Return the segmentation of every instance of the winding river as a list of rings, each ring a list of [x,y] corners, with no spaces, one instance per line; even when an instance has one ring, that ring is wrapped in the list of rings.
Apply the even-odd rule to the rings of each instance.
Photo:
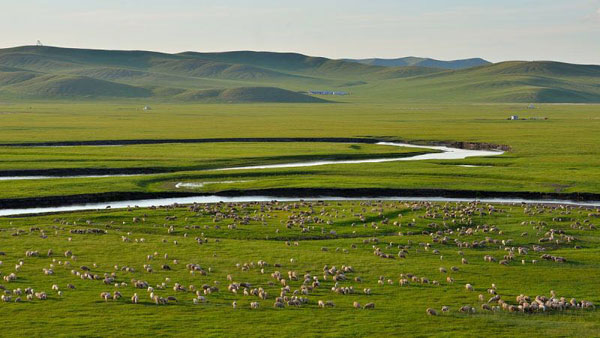
[[[441,146],[423,146],[404,143],[386,142],[378,142],[377,145],[402,147],[409,148],[413,148],[430,149],[440,151],[435,153],[424,154],[406,157],[390,158],[379,158],[356,160],[339,160],[317,161],[302,162],[279,164],[238,167],[215,169],[218,170],[246,170],[265,169],[282,168],[305,167],[338,164],[382,163],[383,162],[409,161],[428,160],[457,160],[471,157],[494,156],[503,154],[503,151],[477,150],[471,150]]]
[[[87,210],[93,210],[111,208],[123,208],[131,206],[145,207],[161,205],[201,203],[236,202],[262,202],[276,200],[280,201],[319,200],[339,201],[344,200],[383,200],[406,201],[457,202],[466,202],[475,200],[466,198],[426,197],[399,196],[395,197],[350,197],[322,196],[306,197],[250,196],[233,197],[214,195],[202,196],[147,199],[69,205],[52,207],[0,209],[0,216],[5,216]],[[456,148],[444,146],[429,146],[392,142],[378,142],[377,145],[438,150],[438,152],[397,158],[378,158],[354,160],[333,160],[313,161],[251,166],[217,168],[209,171],[253,170],[318,166],[325,165],[376,163],[402,161],[435,160],[458,160],[472,157],[495,156],[503,154],[503,151],[495,150],[473,150]],[[499,203],[541,203],[566,204],[588,206],[600,206],[600,202],[577,202],[565,200],[547,200],[499,198],[483,198],[478,200],[482,202]],[[0,177],[0,180],[22,180],[62,178],[94,178],[132,176],[139,176],[134,174],[123,175],[117,174],[113,175],[48,176],[20,176]],[[185,185],[194,183],[179,183],[178,187],[185,187]],[[207,183],[223,183],[221,182],[203,182]]]
[[[582,206],[595,207],[600,207],[600,201],[592,202],[580,202],[565,200],[543,200],[512,198],[483,198],[479,199],[434,197],[367,197],[363,198],[351,197],[321,196],[306,198],[296,197],[258,196],[250,196],[232,197],[213,195],[200,196],[135,200],[82,204],[54,207],[0,209],[0,216],[6,216],[47,213],[90,210],[97,210],[110,208],[145,207],[165,205],[180,204],[232,202],[266,202],[275,200],[283,202],[298,201],[302,200],[307,201],[315,201],[319,200],[328,201],[350,201],[373,200],[400,201],[419,201],[442,202],[470,202],[475,200],[487,203],[502,203],[506,204],[519,203],[550,204],[558,204]]]
[[[472,150],[448,147],[444,146],[426,146],[392,142],[378,142],[377,145],[436,150],[440,152],[403,157],[391,158],[378,158],[354,160],[333,160],[311,161],[264,165],[219,168],[206,170],[210,171],[252,170],[267,169],[305,167],[309,167],[325,165],[351,164],[372,163],[427,160],[458,160],[470,157],[495,156],[503,154],[503,151],[480,150]],[[62,175],[58,176],[42,175],[36,176],[32,175],[28,176],[0,176],[0,181],[48,179],[73,178],[99,178],[114,177],[137,176],[147,175],[149,174],[134,174],[92,175]]]

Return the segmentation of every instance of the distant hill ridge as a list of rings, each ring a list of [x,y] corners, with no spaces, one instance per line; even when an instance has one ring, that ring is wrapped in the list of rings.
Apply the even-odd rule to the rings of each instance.
[[[0,49],[0,98],[18,100],[45,99],[91,100],[116,99],[165,100],[187,102],[202,102],[247,103],[258,102],[319,103],[335,101],[388,102],[559,102],[600,103],[600,66],[571,64],[551,61],[512,61],[493,64],[481,59],[444,61],[422,58],[404,58],[385,61],[404,62],[403,66],[387,65],[380,59],[363,63],[290,53],[239,51],[216,53],[187,52],[172,54],[148,51],[120,51],[31,46]],[[321,97],[306,94],[312,89],[350,92],[347,97]]]
[[[456,70],[492,64],[490,62],[481,58],[474,58],[445,61],[438,60],[430,58],[414,57],[406,57],[390,59],[377,58],[359,59],[344,59],[347,61],[355,62],[363,64],[380,66],[391,67],[416,66],[432,68],[449,69]]]

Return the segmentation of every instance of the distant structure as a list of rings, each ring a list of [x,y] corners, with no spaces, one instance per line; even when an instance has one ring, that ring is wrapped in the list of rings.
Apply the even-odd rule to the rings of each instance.
[[[43,45],[41,41],[39,40],[37,40],[36,46],[42,47]]]
[[[532,102],[530,105],[529,103],[528,109],[535,109],[536,108],[534,104]]]
[[[147,106],[144,106],[143,110],[146,111],[152,110],[152,108],[151,107],[146,105]]]
[[[311,95],[349,95],[349,93],[344,91],[320,91],[310,90],[307,92]]]
[[[519,120],[519,116],[517,115],[513,115],[509,117],[509,120]]]

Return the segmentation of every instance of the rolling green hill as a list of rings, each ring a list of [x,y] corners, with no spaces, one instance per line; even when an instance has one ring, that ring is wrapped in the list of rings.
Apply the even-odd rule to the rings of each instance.
[[[563,103],[600,103],[600,66],[590,65],[578,65],[545,61],[536,62],[512,61],[461,70],[442,72],[400,80],[392,79],[376,87],[365,88],[366,92],[373,91],[385,96],[394,96],[397,100],[424,101],[433,99],[444,102],[530,102]]]
[[[204,100],[212,102],[237,103],[259,102],[300,103],[322,103],[327,101],[316,97],[310,96],[279,88],[271,87],[237,87],[239,88],[186,91],[176,95],[175,98],[185,101],[191,101]]]
[[[0,49],[0,98],[16,100],[79,99],[93,100],[116,99],[133,99],[193,102],[285,102],[311,103],[336,101],[401,102],[560,102],[593,103],[600,102],[600,66],[569,64],[549,61],[531,62],[514,61],[490,64],[476,60],[463,60],[463,65],[481,63],[479,66],[456,70],[440,69],[435,60],[418,58],[403,58],[405,66],[395,67],[375,65],[288,53],[242,51],[218,53],[187,52],[172,54],[144,51],[114,51],[31,46]],[[310,90],[349,91],[349,96],[319,98],[305,94]]]

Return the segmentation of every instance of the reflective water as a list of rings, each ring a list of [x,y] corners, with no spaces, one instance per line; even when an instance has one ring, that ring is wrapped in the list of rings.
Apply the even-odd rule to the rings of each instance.
[[[303,162],[279,164],[238,167],[217,169],[218,170],[240,170],[263,169],[281,168],[304,167],[337,164],[348,164],[375,163],[405,161],[430,160],[453,160],[464,159],[470,157],[493,156],[500,155],[504,153],[503,151],[475,150],[471,150],[441,146],[425,146],[391,142],[380,142],[376,145],[394,146],[399,147],[431,149],[440,151],[441,152],[394,158],[382,158],[351,160],[331,160]]]
[[[321,200],[336,201],[363,200],[413,201],[448,202],[470,202],[475,200],[487,203],[523,203],[546,204],[559,204],[589,206],[600,207],[600,201],[584,202],[580,202],[565,200],[543,200],[512,198],[484,198],[480,199],[458,198],[432,197],[407,197],[403,196],[393,197],[368,197],[362,198],[352,197],[352,198],[329,196],[318,196],[307,198],[303,198],[268,196],[257,196],[227,197],[215,195],[199,196],[175,198],[166,198],[122,201],[83,204],[55,207],[27,208],[13,209],[0,209],[0,216],[71,211],[106,209],[107,207],[114,208],[124,208],[132,206],[146,207],[164,205],[170,205],[176,203],[181,204],[204,203],[233,202],[264,202],[276,200],[279,201],[298,201],[302,200],[309,201]]]

